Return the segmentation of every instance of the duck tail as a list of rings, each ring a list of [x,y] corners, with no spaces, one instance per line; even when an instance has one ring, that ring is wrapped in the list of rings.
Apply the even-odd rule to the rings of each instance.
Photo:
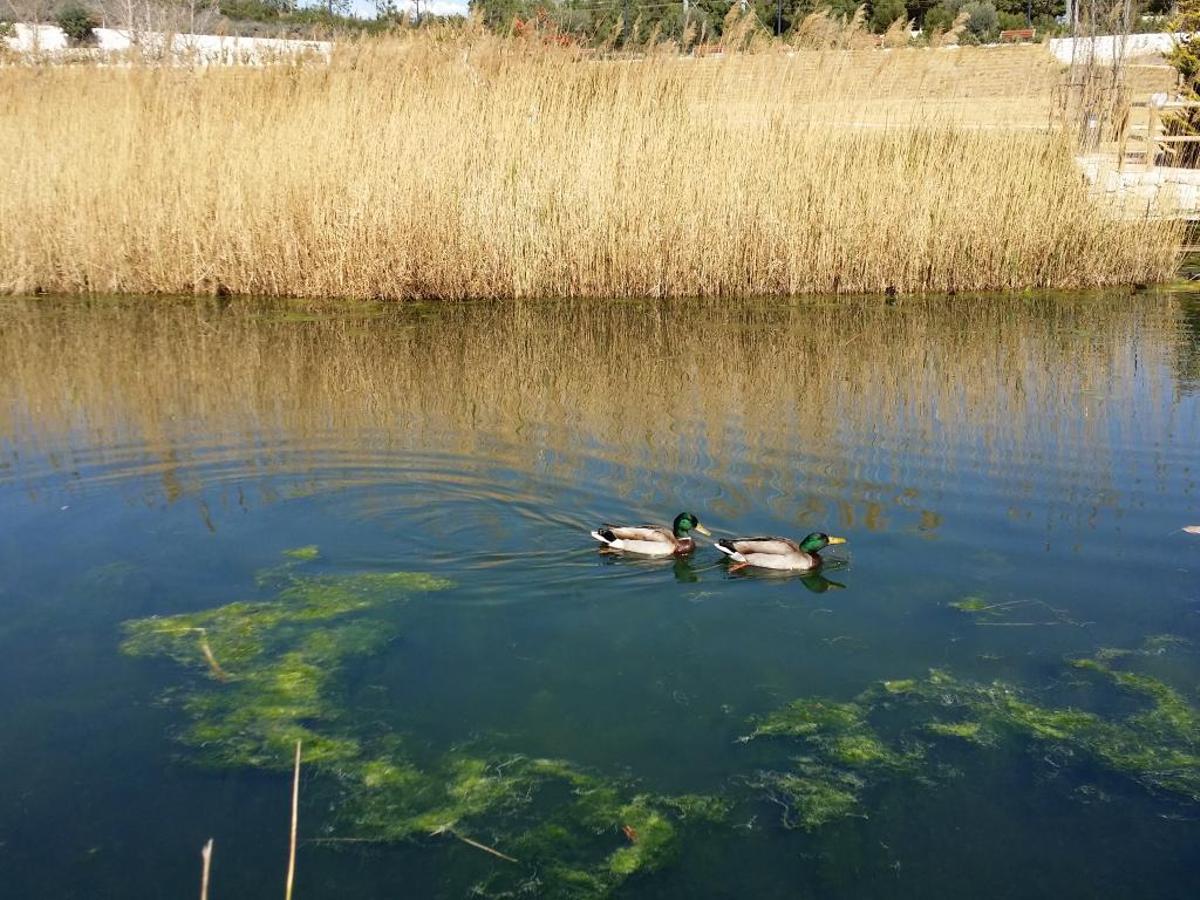
[[[723,539],[713,542],[713,546],[721,552],[737,562],[745,561],[743,555],[736,549],[732,540]]]
[[[591,536],[596,540],[607,545],[611,545],[616,540],[616,536],[608,526],[604,526],[590,532]]]

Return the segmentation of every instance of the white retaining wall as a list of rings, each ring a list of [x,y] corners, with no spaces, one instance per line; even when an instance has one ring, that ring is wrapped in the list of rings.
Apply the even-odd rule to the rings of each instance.
[[[188,34],[165,35],[153,32],[131,32],[123,29],[95,28],[93,42],[83,49],[103,53],[114,53],[140,48],[160,54],[169,43],[171,54],[181,59],[206,64],[259,64],[284,57],[314,54],[328,60],[332,51],[332,42]],[[16,36],[4,39],[10,48],[16,52],[57,54],[71,49],[63,30],[56,26],[15,24]]]
[[[1118,57],[1126,59],[1138,56],[1169,53],[1174,46],[1175,35],[1169,33],[1133,34],[1126,36],[1098,36],[1094,38],[1055,38],[1048,41],[1051,52],[1060,62],[1071,64],[1073,52],[1078,61],[1087,60],[1090,51],[1094,51],[1096,61],[1104,63],[1111,62]]]

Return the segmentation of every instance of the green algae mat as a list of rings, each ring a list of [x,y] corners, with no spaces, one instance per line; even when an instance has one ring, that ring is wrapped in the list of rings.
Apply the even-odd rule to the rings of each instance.
[[[1080,706],[1047,706],[1012,684],[961,680],[944,670],[872,684],[848,702],[805,696],[750,721],[738,744],[771,744],[771,768],[756,769],[703,795],[664,796],[645,792],[633,781],[579,768],[568,761],[489,752],[486,735],[437,758],[422,760],[407,747],[411,736],[361,724],[339,687],[345,666],[396,641],[405,619],[395,611],[453,585],[448,580],[416,572],[310,575],[301,564],[319,559],[316,546],[285,550],[286,564],[260,572],[257,583],[278,590],[269,600],[237,602],[197,613],[130,620],[122,650],[133,656],[166,656],[186,669],[186,681],[169,696],[185,720],[180,739],[197,765],[287,771],[297,742],[306,767],[337,786],[328,821],[338,832],[325,843],[423,842],[449,835],[501,860],[492,878],[473,886],[473,894],[502,896],[524,884],[547,896],[607,897],[628,878],[670,865],[693,827],[732,827],[731,811],[753,805],[759,792],[780,808],[779,827],[812,830],[868,809],[871,794],[889,781],[911,780],[930,790],[956,774],[941,762],[941,745],[962,742],[979,754],[1005,750],[1061,758],[1080,768],[1095,767],[1186,803],[1200,804],[1200,709],[1170,685],[1137,669],[1142,658],[1195,652],[1184,638],[1156,635],[1136,649],[1104,648],[1092,657],[1067,660],[1060,679],[1088,705],[1098,705],[1112,693],[1124,694],[1135,706],[1125,717],[1109,717]],[[990,608],[974,597],[949,606],[976,613]]]

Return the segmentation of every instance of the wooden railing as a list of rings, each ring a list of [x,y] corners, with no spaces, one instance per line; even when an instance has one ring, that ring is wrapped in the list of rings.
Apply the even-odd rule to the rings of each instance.
[[[1200,108],[1200,101],[1161,99],[1152,98],[1144,101],[1135,101],[1130,104],[1130,116],[1119,131],[1117,148],[1118,168],[1122,170],[1130,155],[1142,155],[1142,163],[1148,167],[1158,165],[1160,156],[1164,154],[1173,154],[1176,145],[1200,142],[1200,135],[1173,135],[1165,133],[1164,114],[1173,111]],[[1132,119],[1134,110],[1147,109],[1145,124],[1134,123]]]

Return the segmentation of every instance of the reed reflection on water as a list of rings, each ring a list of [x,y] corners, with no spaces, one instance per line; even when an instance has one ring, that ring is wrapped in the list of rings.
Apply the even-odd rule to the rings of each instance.
[[[823,517],[838,527],[885,528],[892,518],[933,531],[942,519],[934,494],[962,469],[1012,475],[1014,510],[1033,494],[1070,505],[1121,490],[1120,450],[1139,433],[1173,434],[1194,424],[1180,401],[1196,389],[1200,368],[1195,329],[1200,315],[1193,300],[1146,295],[1113,297],[945,298],[897,301],[476,304],[452,306],[347,306],[247,301],[9,301],[0,307],[0,369],[6,389],[0,408],[0,437],[27,461],[8,467],[7,478],[30,478],[33,471],[86,472],[99,479],[156,473],[169,501],[188,493],[188,470],[246,459],[264,472],[311,468],[332,453],[344,464],[373,460],[358,476],[387,478],[387,459],[420,450],[527,472],[534,468],[561,484],[592,476],[600,464],[615,496],[631,498],[646,473],[701,472],[726,488],[713,512],[732,520],[757,507],[800,523]],[[837,486],[834,509],[805,491],[813,468]],[[1165,445],[1156,464],[1176,463]]]

